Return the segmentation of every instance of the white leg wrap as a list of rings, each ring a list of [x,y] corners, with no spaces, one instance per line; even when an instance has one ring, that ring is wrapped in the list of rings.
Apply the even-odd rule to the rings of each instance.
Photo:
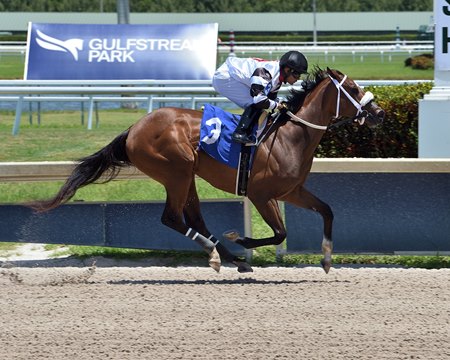
[[[186,236],[190,238],[202,247],[206,252],[211,253],[215,248],[215,244],[209,239],[208,239],[196,231],[191,228],[189,228],[185,235]]]
[[[217,240],[213,235],[211,235],[208,237],[208,241],[209,240],[216,246],[219,242],[218,238]]]

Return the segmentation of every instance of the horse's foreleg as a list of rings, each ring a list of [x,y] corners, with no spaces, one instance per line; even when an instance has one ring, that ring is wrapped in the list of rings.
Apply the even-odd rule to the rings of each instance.
[[[232,263],[237,266],[239,273],[252,272],[253,270],[245,261],[230,253],[226,247],[213,235],[210,232],[207,228],[201,213],[199,200],[194,181],[191,184],[187,201],[183,210],[186,225],[196,230],[214,244],[221,258],[228,262]]]
[[[286,231],[279,208],[277,201],[274,199],[267,200],[257,199],[251,199],[254,205],[264,220],[267,224],[274,232],[274,236],[260,239],[255,239],[246,237],[242,239],[235,240],[235,242],[243,246],[248,249],[254,248],[267,245],[278,245],[282,243],[286,237]]]
[[[328,273],[330,269],[332,261],[332,251],[333,247],[332,238],[332,225],[334,216],[330,206],[319,199],[303,187],[297,187],[297,189],[286,196],[283,200],[287,201],[299,207],[312,210],[317,212],[322,216],[324,223],[324,228],[322,244],[322,250],[324,257],[321,262],[322,266],[326,273]]]

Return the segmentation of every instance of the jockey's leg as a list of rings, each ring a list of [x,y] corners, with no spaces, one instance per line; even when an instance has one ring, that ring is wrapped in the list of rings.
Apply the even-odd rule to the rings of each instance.
[[[260,110],[255,108],[252,104],[251,106],[246,107],[241,117],[236,129],[232,135],[233,140],[237,142],[246,144],[249,143],[253,143],[253,141],[249,138],[248,133],[249,129],[251,128],[254,123],[255,119],[257,119],[260,114]]]

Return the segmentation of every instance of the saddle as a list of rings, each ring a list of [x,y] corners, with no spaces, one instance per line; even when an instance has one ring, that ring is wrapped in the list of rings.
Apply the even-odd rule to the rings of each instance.
[[[215,159],[237,170],[236,188],[235,192],[237,196],[247,196],[247,187],[252,165],[254,154],[257,148],[269,135],[275,124],[279,122],[280,112],[274,115],[270,114],[260,118],[261,124],[257,122],[250,131],[249,135],[255,138],[255,144],[242,144],[232,141],[231,136],[239,122],[240,116],[235,114],[230,113],[210,104],[205,104],[201,123],[199,148]]]
[[[281,113],[272,114],[263,112],[259,119],[256,133],[250,135],[255,138],[255,142],[252,144],[241,144],[241,150],[240,154],[236,186],[236,195],[247,196],[247,186],[251,168],[250,166],[253,154],[251,151],[252,146],[256,148],[267,138],[274,126],[279,120]]]

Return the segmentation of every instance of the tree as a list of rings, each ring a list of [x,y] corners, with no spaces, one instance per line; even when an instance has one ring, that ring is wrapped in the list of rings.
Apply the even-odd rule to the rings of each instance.
[[[299,1],[295,0],[223,0],[219,1],[215,0],[130,0],[130,12],[187,12],[191,13],[200,12],[312,12],[312,0]],[[100,2],[102,2],[104,12],[116,12],[116,0],[0,0],[0,11],[20,11],[51,12],[55,11],[68,12],[100,12]],[[344,0],[316,0],[317,12],[376,11],[433,11],[433,0]]]

